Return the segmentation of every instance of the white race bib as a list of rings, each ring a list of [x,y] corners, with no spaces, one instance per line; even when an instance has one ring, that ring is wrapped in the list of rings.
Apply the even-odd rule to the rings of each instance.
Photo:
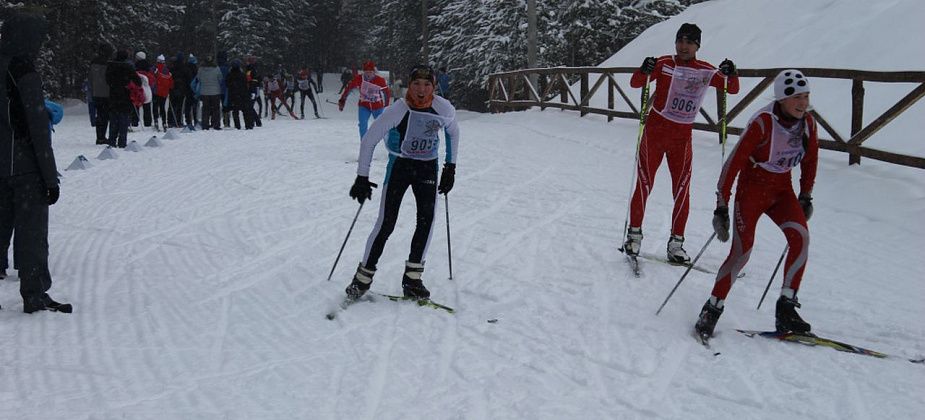
[[[710,82],[716,71],[711,69],[696,69],[684,67],[674,67],[672,79],[666,103],[660,114],[673,122],[684,124],[693,123],[699,111]]]
[[[436,159],[438,154],[439,140],[439,130],[444,127],[443,119],[437,115],[409,110],[409,116],[404,138],[401,145],[401,156],[418,160],[429,160]]]
[[[805,120],[801,120],[791,128],[787,128],[782,125],[773,117],[773,125],[769,155],[769,160],[758,164],[764,169],[770,172],[779,173],[787,172],[800,163],[805,154],[805,150],[803,146],[803,136],[805,129]]]
[[[373,83],[363,80],[362,84],[360,88],[360,101],[373,102],[373,103],[381,101],[381,91],[382,87]]]

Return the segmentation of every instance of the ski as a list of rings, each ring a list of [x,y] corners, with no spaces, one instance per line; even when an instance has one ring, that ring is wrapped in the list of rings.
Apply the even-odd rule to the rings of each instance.
[[[363,301],[372,301],[369,297],[364,296],[357,299],[353,299],[346,296],[343,300],[335,309],[331,311],[326,314],[325,318],[329,320],[334,320],[340,313],[347,309],[354,304]]]
[[[721,355],[721,353],[717,351],[714,351],[710,342],[711,336],[699,333],[696,329],[692,329],[692,335],[694,339],[706,349],[711,352],[714,357],[717,357]]]
[[[636,256],[631,256],[633,255],[626,254],[627,261],[630,266],[633,273],[635,277],[639,278],[641,275],[641,271],[640,267],[639,262]]]
[[[455,310],[453,308],[434,302],[429,299],[420,299],[411,297],[392,295],[384,294],[376,292],[369,292],[378,296],[383,297],[395,302],[404,301],[409,301],[414,302],[423,307],[430,307],[430,308],[443,310],[451,314],[455,313]]]
[[[925,363],[925,358],[908,358],[886,354],[858,346],[818,336],[812,333],[800,334],[788,332],[749,330],[745,330],[737,329],[737,331],[749,337],[753,337],[758,336],[782,341],[791,342],[812,346],[819,346],[828,347],[839,351],[869,356],[884,359],[900,359],[919,364]]]
[[[375,302],[374,296],[381,297],[395,302],[404,301],[408,301],[413,302],[422,307],[428,307],[445,311],[451,314],[455,313],[454,309],[448,306],[434,302],[429,299],[418,299],[410,297],[392,295],[369,291],[363,297],[356,299],[345,298],[335,309],[327,313],[325,317],[329,320],[334,320],[342,312],[358,302],[364,301]]]
[[[716,274],[716,272],[704,268],[699,266],[693,265],[693,266],[689,263],[679,263],[670,261],[666,258],[660,257],[653,254],[643,254],[641,253],[637,256],[644,259],[662,263],[674,266],[683,267],[689,267],[693,270],[709,274]]]

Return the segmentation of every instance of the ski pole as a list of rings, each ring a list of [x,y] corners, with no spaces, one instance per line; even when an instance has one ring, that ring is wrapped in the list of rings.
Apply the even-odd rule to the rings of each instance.
[[[687,268],[681,277],[665,299],[664,301],[658,309],[655,315],[658,315],[686,277],[695,265],[708,246],[716,236],[715,231],[709,238],[708,240],[701,249],[692,262]]]
[[[621,238],[626,238],[632,201],[632,196],[634,192],[636,184],[636,177],[638,169],[639,156],[639,152],[641,141],[644,131],[646,119],[646,110],[648,103],[650,83],[650,75],[646,75],[646,83],[643,89],[641,101],[640,118],[640,122],[635,151],[635,156],[632,176],[630,186],[624,226],[623,235]],[[619,249],[620,252],[624,252],[623,245]]]
[[[448,207],[448,194],[444,194],[445,198],[446,221],[447,235],[448,258],[449,264],[449,280],[453,280],[452,263],[451,241],[450,236],[450,223]]]
[[[761,297],[756,310],[759,310],[772,283],[775,277],[788,250],[789,246],[785,246],[784,250],[781,255],[765,289]]]
[[[327,279],[329,282],[337,265],[354,226],[363,207],[364,203],[361,202],[355,215],[342,245],[340,249]]]

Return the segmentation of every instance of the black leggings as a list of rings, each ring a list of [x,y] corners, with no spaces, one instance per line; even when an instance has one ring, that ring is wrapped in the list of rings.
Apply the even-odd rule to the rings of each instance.
[[[377,222],[368,239],[363,264],[368,269],[375,270],[387,240],[394,229],[402,199],[410,185],[416,202],[417,215],[408,262],[423,263],[431,236],[437,197],[437,160],[423,161],[390,156],[390,162],[383,188],[383,192]]]
[[[305,110],[305,100],[306,96],[311,100],[315,115],[318,115],[317,105],[313,94],[311,89],[303,90],[299,89],[301,99],[301,103],[300,108],[301,114],[304,118]]]

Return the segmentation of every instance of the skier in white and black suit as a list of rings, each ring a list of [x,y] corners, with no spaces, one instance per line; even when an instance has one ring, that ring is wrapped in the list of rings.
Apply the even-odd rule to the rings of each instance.
[[[6,19],[0,31],[0,71],[2,83],[0,87],[0,224],[7,226],[11,223],[15,232],[14,243],[14,254],[19,271],[20,291],[24,304],[24,312],[29,313],[47,309],[71,312],[71,305],[54,302],[47,293],[53,283],[48,268],[48,238],[49,206],[56,202],[60,193],[54,154],[51,144],[49,115],[46,111],[41,77],[33,65],[47,31],[47,24],[43,16],[20,12]]]
[[[421,279],[424,267],[424,261],[431,235],[436,204],[437,193],[447,194],[453,188],[459,135],[455,108],[445,99],[434,95],[436,81],[433,69],[426,66],[416,66],[410,72],[408,92],[405,97],[386,109],[362,137],[356,179],[349,194],[361,203],[371,197],[373,184],[368,180],[370,165],[376,145],[384,138],[390,155],[384,182],[379,214],[376,224],[368,239],[363,260],[346,291],[349,298],[357,299],[369,289],[385,244],[395,225],[402,199],[409,186],[416,200],[417,216],[410,252],[404,272],[402,284],[404,296],[420,299],[428,299],[431,293],[425,288]],[[444,170],[437,185],[439,139],[439,130],[444,129],[446,145]]]

